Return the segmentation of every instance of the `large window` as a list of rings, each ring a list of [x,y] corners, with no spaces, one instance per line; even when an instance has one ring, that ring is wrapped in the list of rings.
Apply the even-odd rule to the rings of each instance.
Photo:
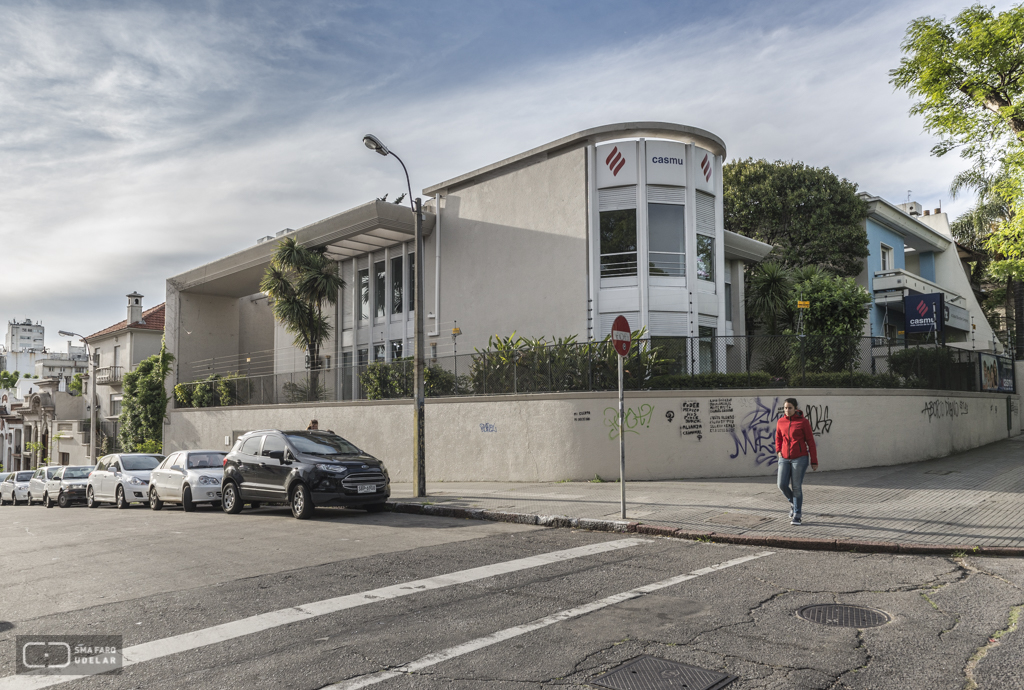
[[[701,280],[710,281],[715,281],[714,265],[715,261],[714,244],[714,238],[704,235],[697,235],[697,278]]]
[[[600,212],[601,256],[601,278],[637,275],[637,226],[635,208],[626,210],[604,211]]]
[[[648,205],[649,245],[649,270],[651,276],[685,276],[685,207],[681,205],[659,204],[652,203]]]
[[[386,279],[386,263],[382,261],[374,263],[375,279],[374,299],[375,305],[375,316],[382,319],[386,314],[386,306],[388,302],[387,296]]]
[[[390,344],[391,344],[391,355],[392,361],[400,359],[403,357],[403,340],[392,340]]]
[[[385,344],[382,343],[374,345],[374,362],[384,362],[386,355],[386,348]]]
[[[369,269],[363,269],[358,272],[359,278],[359,287],[360,293],[358,302],[359,306],[359,320],[369,320],[369,298],[370,294],[369,279]]]
[[[894,269],[894,255],[893,248],[881,243],[880,247],[881,269],[883,271],[890,271]]]
[[[398,256],[391,259],[391,273],[392,299],[391,314],[401,314],[403,311],[403,261],[402,256]]]

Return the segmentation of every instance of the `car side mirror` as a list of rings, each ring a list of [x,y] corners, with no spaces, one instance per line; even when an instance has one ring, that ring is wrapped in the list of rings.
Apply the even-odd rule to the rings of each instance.
[[[268,458],[275,459],[279,461],[284,461],[285,457],[285,452],[282,450],[272,450],[268,452]]]

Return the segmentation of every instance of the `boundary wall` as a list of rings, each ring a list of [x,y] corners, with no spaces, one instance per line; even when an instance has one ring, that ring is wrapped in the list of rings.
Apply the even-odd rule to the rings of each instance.
[[[626,393],[626,480],[656,480],[769,475],[775,472],[774,431],[785,397],[796,397],[815,432],[821,471],[826,471],[915,462],[955,454],[1021,433],[1020,395],[918,390],[840,389],[788,389],[784,391],[746,390],[643,391]],[[618,478],[617,392],[586,392],[426,400],[427,481],[478,481],[543,482]],[[253,429],[302,429],[315,417],[321,429],[331,429],[385,462],[395,482],[411,482],[413,415],[409,399],[306,404],[172,409],[165,430],[165,452],[191,448],[227,449],[240,434]]]

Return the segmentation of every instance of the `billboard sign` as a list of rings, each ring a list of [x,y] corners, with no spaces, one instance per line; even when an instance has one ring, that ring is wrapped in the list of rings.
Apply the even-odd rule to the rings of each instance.
[[[981,372],[981,390],[988,392],[997,392],[1014,393],[1014,375],[1012,362],[1008,358],[990,354],[980,353],[979,357]]]
[[[942,293],[922,295],[908,295],[903,298],[905,314],[905,329],[908,334],[921,333],[942,332],[943,328],[944,308],[944,297]]]

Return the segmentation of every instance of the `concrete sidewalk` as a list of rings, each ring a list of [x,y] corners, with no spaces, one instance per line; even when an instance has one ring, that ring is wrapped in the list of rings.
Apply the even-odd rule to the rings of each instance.
[[[410,484],[394,484],[392,492],[393,510],[643,533],[759,545],[844,550],[927,553],[977,550],[993,554],[1024,556],[1024,435],[942,459],[903,465],[807,474],[804,485],[803,526],[789,525],[788,506],[771,477],[645,482],[627,482],[627,522],[619,521],[619,484],[570,482],[518,484],[500,483],[430,483],[427,499],[412,499]]]

